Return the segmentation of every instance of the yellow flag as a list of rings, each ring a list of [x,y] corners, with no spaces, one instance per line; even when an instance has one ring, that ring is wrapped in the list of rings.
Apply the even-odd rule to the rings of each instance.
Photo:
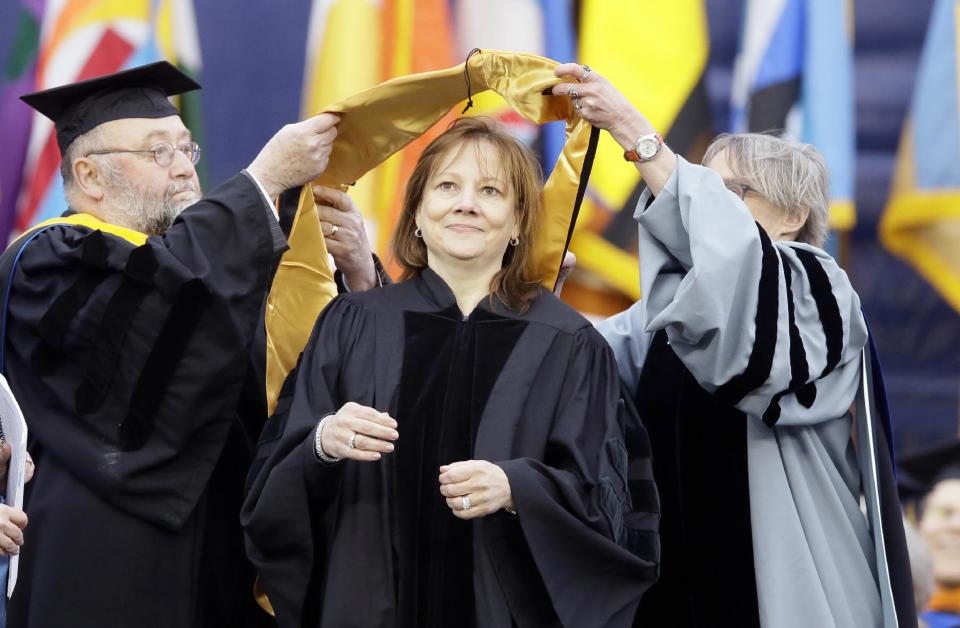
[[[579,60],[609,79],[648,119],[663,136],[667,135],[676,117],[700,79],[706,66],[709,46],[706,17],[702,0],[584,0],[582,4]],[[618,290],[634,299],[639,298],[639,276],[635,252],[627,252],[604,239],[599,233],[609,221],[611,214],[620,210],[640,181],[635,166],[624,161],[622,148],[607,134],[602,134],[590,183],[591,191],[584,203],[571,249],[577,253],[578,264],[598,275]]]

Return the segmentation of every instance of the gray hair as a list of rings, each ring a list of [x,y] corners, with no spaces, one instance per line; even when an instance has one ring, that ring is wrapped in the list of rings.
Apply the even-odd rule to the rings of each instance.
[[[704,165],[724,151],[732,171],[759,194],[778,207],[794,216],[808,209],[808,217],[798,233],[796,240],[822,248],[827,238],[829,193],[827,167],[824,159],[812,145],[792,141],[768,134],[752,133],[737,134],[721,134],[709,146],[703,158]]]
[[[61,161],[60,170],[63,181],[64,193],[68,204],[73,205],[73,197],[76,192],[76,183],[73,173],[74,162],[85,157],[92,151],[101,150],[103,135],[102,130],[99,126],[79,136],[69,145]]]

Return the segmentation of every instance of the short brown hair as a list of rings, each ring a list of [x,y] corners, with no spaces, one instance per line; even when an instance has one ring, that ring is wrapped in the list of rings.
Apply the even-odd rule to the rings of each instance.
[[[482,116],[456,119],[446,131],[430,143],[420,157],[407,184],[400,216],[392,241],[392,252],[396,261],[403,269],[402,279],[408,279],[417,275],[427,266],[427,250],[424,241],[416,235],[416,215],[422,201],[427,183],[446,155],[468,143],[486,141],[495,149],[511,190],[515,194],[517,218],[519,227],[519,245],[507,247],[501,267],[491,281],[490,292],[511,308],[524,312],[538,292],[536,249],[540,232],[541,212],[542,171],[539,164],[528,149],[491,119]]]

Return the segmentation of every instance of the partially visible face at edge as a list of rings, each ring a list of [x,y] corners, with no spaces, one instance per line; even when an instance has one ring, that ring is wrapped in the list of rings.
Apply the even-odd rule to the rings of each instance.
[[[944,480],[937,484],[926,499],[921,520],[918,529],[929,545],[935,581],[940,585],[955,587],[960,586],[960,480]]]
[[[107,189],[103,202],[113,214],[123,214],[137,230],[152,235],[162,234],[182,211],[199,200],[201,191],[196,169],[189,159],[179,151],[175,151],[173,162],[166,167],[158,166],[151,153],[114,153],[97,157],[103,173]],[[148,150],[164,141],[176,147],[191,142],[191,134],[177,115],[156,119],[123,119],[101,124],[103,149]]]
[[[480,139],[468,142],[450,151],[438,161],[438,166],[427,181],[417,213],[417,226],[421,229],[428,252],[428,263],[432,266],[437,263],[470,263],[484,269],[499,269],[510,239],[518,236],[519,224],[516,208],[516,194],[501,166],[499,153],[490,142]]]

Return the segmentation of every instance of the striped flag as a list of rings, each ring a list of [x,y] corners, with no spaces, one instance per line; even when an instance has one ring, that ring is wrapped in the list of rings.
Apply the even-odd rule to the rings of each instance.
[[[706,17],[702,0],[582,0],[579,59],[610,79],[665,137],[668,143],[680,153],[686,153],[694,147],[695,141],[709,125],[709,113],[702,82],[707,60],[709,45]],[[579,266],[602,278],[607,284],[633,300],[639,298],[639,279],[636,252],[636,226],[632,217],[642,186],[637,170],[622,159],[623,149],[606,134],[602,134],[591,179],[591,190],[584,202],[571,249],[576,252]]]
[[[454,0],[454,23],[457,46],[456,63],[464,61],[471,50],[475,48],[497,50],[505,50],[543,55],[545,46],[544,20],[540,0]],[[540,132],[539,127],[518,114],[497,94],[492,91],[479,94],[473,101],[473,106],[466,115],[480,115],[493,117],[506,127],[513,135],[528,145],[533,146],[537,140]]]
[[[381,80],[381,55],[379,47],[381,40],[382,3],[377,0],[314,0],[310,11],[301,111],[304,118],[314,115],[333,102],[374,85]],[[368,229],[372,232],[371,241],[376,242],[382,229],[375,217],[376,174],[372,174],[363,178],[349,193],[364,213]],[[380,248],[374,245],[375,252],[381,252]]]
[[[159,59],[165,59],[196,80],[201,83],[202,57],[194,8],[191,0],[155,0],[152,15],[154,49],[145,46],[143,64]],[[191,131],[194,141],[204,147],[206,135],[203,122],[201,102],[202,93],[199,89],[175,97],[181,117],[186,125]],[[196,166],[202,184],[206,184],[206,162],[202,160]],[[141,65],[139,61],[130,65]]]
[[[146,0],[50,0],[43,15],[34,89],[44,89],[111,73],[125,68],[149,38],[150,3]],[[60,156],[53,123],[39,113],[33,113],[29,142],[14,224],[14,232],[19,233],[35,223],[60,214],[66,209],[61,178],[59,174]]]
[[[382,24],[384,45],[382,52],[382,78],[386,79],[404,75],[450,67],[458,62],[455,46],[453,23],[448,0],[384,0],[384,11]],[[404,189],[418,158],[427,145],[441,133],[455,116],[450,114],[375,170],[380,190],[373,209],[380,227],[376,241],[377,249],[388,262],[389,270],[396,275],[399,269],[387,255],[389,242],[400,213]]]
[[[302,112],[304,116],[313,115],[328,105],[389,78],[448,67],[455,64],[452,24],[447,0],[313,0],[308,36]],[[387,261],[390,271],[397,271],[388,262],[389,243],[399,214],[404,186],[421,152],[446,124],[442,122],[366,175],[348,191],[363,213],[374,251]]]
[[[32,110],[18,99],[21,94],[34,91],[37,57],[39,49],[40,31],[44,8],[44,0],[24,0],[19,7],[14,42],[10,57],[3,72],[0,93],[0,134],[3,138],[3,148],[0,152],[0,242],[6,243],[14,222],[15,208],[19,194],[29,138]]]
[[[851,5],[848,0],[748,0],[737,59],[735,64],[731,101],[731,128],[733,132],[783,130],[786,137],[812,144],[821,152],[827,163],[831,180],[830,227],[843,231],[851,229],[855,222],[855,209],[853,205],[855,149],[854,99]]]
[[[879,227],[880,240],[892,252],[914,266],[941,294],[954,309],[960,311],[960,201],[960,111],[958,107],[958,53],[958,33],[960,29],[960,0],[936,0],[931,15],[908,118],[903,129],[890,197]]]
[[[544,46],[544,56],[562,63],[575,61],[577,57],[573,2],[569,0],[540,0],[541,10],[543,14]],[[565,123],[561,121],[547,123],[541,127],[541,145],[542,161],[546,175],[548,176],[561,152],[566,140],[565,133]]]

